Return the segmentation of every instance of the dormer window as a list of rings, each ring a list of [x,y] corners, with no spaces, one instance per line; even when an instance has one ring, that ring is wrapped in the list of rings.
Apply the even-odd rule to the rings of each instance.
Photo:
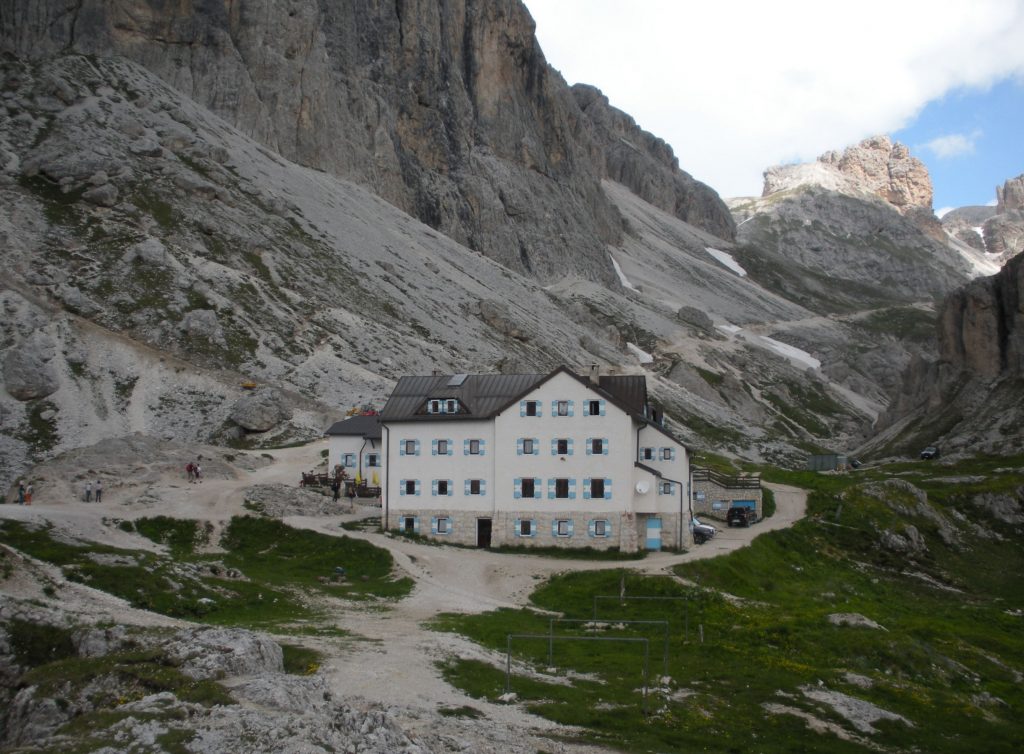
[[[427,403],[426,410],[428,414],[457,414],[459,411],[459,403],[458,399],[450,398],[444,399],[430,399]]]

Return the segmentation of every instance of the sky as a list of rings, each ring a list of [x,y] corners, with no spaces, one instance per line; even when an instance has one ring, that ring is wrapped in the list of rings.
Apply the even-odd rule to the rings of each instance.
[[[590,83],[603,91],[612,105],[632,115],[639,125],[671,144],[682,168],[726,197],[761,194],[763,169],[775,164],[810,161],[828,150],[840,150],[869,136],[888,133],[927,165],[935,188],[934,209],[995,203],[995,187],[1024,172],[1024,0],[717,0],[524,0],[537,25],[536,33],[547,60],[570,83]]]

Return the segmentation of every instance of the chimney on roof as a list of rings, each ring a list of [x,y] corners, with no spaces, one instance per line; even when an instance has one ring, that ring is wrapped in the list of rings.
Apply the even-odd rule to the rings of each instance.
[[[435,377],[440,376],[441,374],[440,370],[435,369],[433,370],[432,371],[432,376]]]
[[[595,363],[590,365],[589,370],[589,380],[594,386],[599,386],[599,377],[600,379],[599,365]]]

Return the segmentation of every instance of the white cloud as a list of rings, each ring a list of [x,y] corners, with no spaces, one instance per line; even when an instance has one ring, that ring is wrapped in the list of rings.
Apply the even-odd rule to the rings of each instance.
[[[975,142],[980,135],[980,131],[976,131],[970,135],[958,134],[952,134],[935,138],[922,145],[922,148],[932,152],[936,157],[946,158],[970,154],[975,151]]]
[[[761,172],[772,163],[809,159],[874,134],[895,131],[909,123],[926,103],[957,87],[983,87],[1008,76],[1024,74],[1024,0],[945,0],[939,13],[931,0],[870,0],[823,2],[816,0],[738,0],[727,3],[681,3],[674,0],[525,0],[537,24],[537,34],[548,61],[562,72],[569,83],[582,82],[598,85],[614,104],[673,146],[682,167],[726,196],[761,193]]]

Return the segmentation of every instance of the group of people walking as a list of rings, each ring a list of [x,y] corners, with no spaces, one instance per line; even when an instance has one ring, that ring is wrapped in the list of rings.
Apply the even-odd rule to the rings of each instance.
[[[185,468],[189,484],[190,483],[201,483],[203,476],[202,469],[197,459],[195,462],[189,461]]]
[[[18,504],[27,505],[31,505],[33,493],[33,485],[30,483],[26,484],[25,480],[19,480],[18,485]]]
[[[102,481],[97,478],[96,483],[86,482],[83,495],[84,502],[94,502],[98,503],[102,502],[103,486]]]

